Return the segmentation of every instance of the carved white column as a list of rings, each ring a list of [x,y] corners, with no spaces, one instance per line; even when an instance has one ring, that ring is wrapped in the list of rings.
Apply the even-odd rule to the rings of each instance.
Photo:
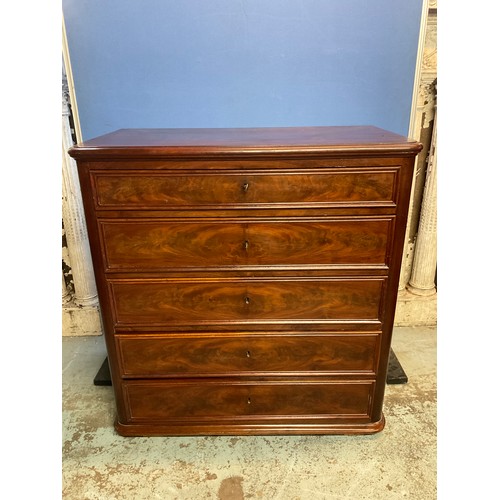
[[[98,304],[97,294],[84,214],[76,163],[66,152],[73,144],[69,119],[69,109],[67,99],[63,92],[62,107],[62,145],[63,201],[63,218],[66,235],[68,251],[71,263],[74,287],[74,302],[79,306],[90,306]]]
[[[410,278],[415,246],[415,233],[417,225],[424,181],[421,177],[425,171],[425,159],[427,155],[427,148],[426,141],[422,139],[422,135],[429,126],[433,118],[434,106],[433,96],[434,92],[433,85],[437,75],[436,39],[437,31],[436,0],[424,0],[423,4],[414,85],[414,92],[410,118],[409,137],[416,140],[421,140],[424,145],[424,149],[416,158],[405,238],[405,244],[402,261],[399,285],[399,291],[403,293]]]
[[[429,214],[433,212],[430,194],[433,189],[431,171],[436,168],[435,160],[430,159],[433,150],[432,139],[437,129],[434,116],[436,99],[435,84],[437,77],[437,0],[424,0],[413,100],[409,134],[413,139],[420,140],[425,147],[417,157],[411,195],[405,246],[403,256],[395,318],[395,326],[435,325],[437,321],[437,294],[434,287],[436,263],[435,236],[430,229],[433,223]],[[430,162],[435,165],[430,168]],[[426,216],[421,212],[426,210]],[[426,208],[422,208],[425,202]]]
[[[436,294],[435,279],[437,260],[437,166],[437,147],[436,143],[437,125],[437,117],[435,114],[434,126],[430,151],[419,224],[416,242],[411,276],[407,288],[412,294],[425,296]]]
[[[415,247],[415,228],[418,215],[418,206],[415,208],[415,200],[423,196],[422,189],[424,182],[422,176],[425,172],[425,159],[428,150],[426,145],[422,138],[421,134],[432,125],[434,119],[435,107],[435,77],[426,75],[420,83],[418,105],[416,110],[415,119],[421,128],[413,138],[418,140],[422,140],[424,144],[424,150],[416,157],[415,166],[406,231],[405,242],[405,246],[399,284],[399,291],[404,290],[410,278],[412,269]],[[413,235],[410,235],[410,231],[413,225]],[[417,191],[420,196],[415,196]]]

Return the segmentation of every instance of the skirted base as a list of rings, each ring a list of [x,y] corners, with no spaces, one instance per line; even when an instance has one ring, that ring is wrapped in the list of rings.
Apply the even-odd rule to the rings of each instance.
[[[383,415],[381,419],[375,423],[359,424],[320,423],[308,424],[286,424],[282,423],[268,424],[261,424],[249,422],[235,424],[211,425],[183,425],[123,424],[115,421],[115,429],[120,435],[128,437],[153,436],[198,436],[202,435],[227,436],[256,435],[364,435],[378,433],[385,427],[385,419]]]

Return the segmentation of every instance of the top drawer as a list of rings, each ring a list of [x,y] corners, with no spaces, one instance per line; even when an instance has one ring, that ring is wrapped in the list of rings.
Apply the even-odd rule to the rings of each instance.
[[[92,172],[93,195],[96,208],[107,209],[186,209],[194,207],[235,207],[295,206],[308,204],[366,206],[364,205],[392,206],[396,203],[397,168],[381,169],[354,169],[282,172],[239,172],[181,173],[132,171]]]

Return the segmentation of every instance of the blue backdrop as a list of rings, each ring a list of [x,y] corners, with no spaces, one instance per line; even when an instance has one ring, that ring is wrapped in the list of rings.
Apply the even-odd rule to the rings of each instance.
[[[237,127],[330,125],[375,125],[406,136],[408,131],[418,40],[422,0],[62,0],[83,139],[88,139],[120,128],[137,127]]]

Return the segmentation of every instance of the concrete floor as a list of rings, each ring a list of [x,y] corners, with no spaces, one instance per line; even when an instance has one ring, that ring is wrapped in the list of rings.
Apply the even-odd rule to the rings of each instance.
[[[394,329],[393,348],[409,379],[408,384],[387,386],[385,405],[386,428],[380,433],[368,436],[197,437],[123,438],[113,430],[114,404],[111,387],[93,386],[93,379],[106,355],[103,337],[63,337],[63,473],[63,500],[192,500],[205,499],[228,500],[254,499],[275,500],[361,500],[396,499],[429,500],[436,498],[436,328],[400,328]]]

